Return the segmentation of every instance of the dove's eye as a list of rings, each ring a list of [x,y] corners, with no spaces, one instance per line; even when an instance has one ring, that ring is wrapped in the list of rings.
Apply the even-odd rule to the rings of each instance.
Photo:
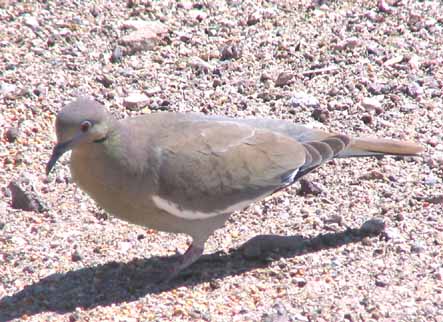
[[[83,121],[80,126],[80,128],[82,132],[86,132],[92,127],[92,123],[89,121]]]

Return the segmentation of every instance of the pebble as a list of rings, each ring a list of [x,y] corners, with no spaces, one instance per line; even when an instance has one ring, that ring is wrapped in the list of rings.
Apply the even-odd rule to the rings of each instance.
[[[416,82],[411,82],[406,88],[406,94],[414,98],[416,98],[423,94],[423,88]]]
[[[287,72],[285,71],[280,73],[275,81],[275,85],[280,87],[283,86],[293,83],[294,79],[294,74],[291,72]]]
[[[292,96],[290,100],[290,105],[293,107],[297,107],[304,106],[308,107],[317,108],[321,105],[318,99],[312,95],[305,92],[297,92],[292,95]]]
[[[219,281],[214,279],[215,280],[210,280],[209,283],[210,289],[213,290],[219,289],[221,286],[220,282]]]
[[[346,320],[350,322],[352,322],[356,321],[351,313],[345,313],[343,317]]]
[[[361,241],[362,245],[367,246],[372,246],[373,244],[372,240],[370,238],[366,237],[364,237]]]
[[[220,55],[220,60],[226,60],[237,59],[241,57],[242,55],[242,51],[240,47],[236,44],[227,44],[229,45],[225,45],[221,50]]]
[[[218,79],[214,79],[213,84],[212,83],[213,88],[216,88],[222,85],[222,81],[221,80],[217,78]]]
[[[289,317],[289,314],[287,310],[282,303],[275,303],[269,313],[264,313],[262,316],[260,321],[265,322],[286,322],[293,321],[293,317]]]
[[[370,54],[376,56],[380,56],[384,55],[385,51],[386,50],[377,43],[378,42],[372,41],[368,41],[366,44],[366,49],[369,55]]]
[[[438,138],[432,137],[430,138],[427,140],[426,139],[426,143],[430,145],[430,146],[435,148],[439,143],[440,142],[436,139]]]
[[[292,316],[291,315],[291,320],[288,321],[299,322],[308,322],[313,320],[301,314],[296,314]],[[287,321],[282,321],[285,322]]]
[[[145,90],[145,94],[150,97],[154,96],[162,92],[162,88],[159,86],[154,86],[152,87],[151,87]]]
[[[8,142],[12,143],[16,141],[19,136],[20,132],[18,128],[14,127],[11,127],[7,129],[5,133],[5,136]]]
[[[99,75],[101,76],[97,76],[97,79],[96,77],[97,82],[101,83],[105,88],[109,88],[113,84],[113,80],[109,77],[106,75]]]
[[[319,108],[315,108],[311,114],[312,117],[317,121],[324,123],[328,122],[330,118],[330,113],[328,110]]]
[[[271,75],[267,72],[266,71],[262,73],[260,77],[260,81],[263,82],[263,83],[268,81],[272,79]]]
[[[123,57],[123,48],[120,46],[116,46],[113,51],[110,58],[111,63],[116,63],[121,62],[121,61]]]
[[[387,279],[383,277],[378,277],[375,282],[375,285],[379,287],[385,287],[389,285],[389,283]]]
[[[195,70],[202,73],[207,74],[213,71],[214,70],[214,66],[208,62],[205,61],[199,57],[195,56],[196,57],[192,57],[189,61],[189,65]]]
[[[368,92],[374,95],[378,95],[382,94],[382,91],[383,85],[379,83],[372,82],[367,85]]]
[[[15,92],[17,88],[17,86],[16,85],[2,82],[0,82],[0,94],[6,96]]]
[[[362,115],[361,119],[363,122],[364,123],[368,125],[373,123],[373,119],[372,115],[368,114],[363,114],[365,115]]]
[[[144,51],[153,49],[160,43],[162,38],[168,33],[168,29],[162,22],[157,21],[130,20],[125,22],[124,22],[121,28],[124,29],[134,29],[131,33],[120,38],[119,43],[124,46],[131,48],[132,52]]]
[[[48,93],[48,87],[47,87],[42,84],[39,84],[32,92],[33,94],[39,97],[46,97]]]
[[[305,286],[306,286],[307,282],[308,281],[304,278],[300,277],[297,277],[293,279],[293,283],[297,285],[297,286],[301,288]]]
[[[14,209],[19,209],[27,211],[43,212],[47,210],[47,208],[40,199],[35,192],[28,191],[31,189],[26,189],[26,184],[22,178],[17,180],[11,181],[8,186],[11,193],[12,200],[11,205]]]
[[[94,17],[98,17],[99,13],[100,15],[99,7],[95,5],[90,9],[91,16],[92,15]]]
[[[394,10],[393,9],[385,0],[379,0],[378,3],[378,7],[379,11],[385,13],[389,14],[393,13]]]
[[[443,268],[438,268],[434,274],[433,277],[438,281],[443,281]]]
[[[24,19],[24,24],[29,27],[34,31],[36,31],[40,26],[38,21],[36,17],[32,16],[26,16]]]
[[[391,240],[396,243],[401,243],[405,241],[405,239],[402,235],[398,228],[394,227],[389,227],[385,229],[385,234],[386,238]]]
[[[413,104],[407,103],[405,104],[400,107],[400,111],[404,113],[412,113],[416,110],[416,106]]]
[[[182,32],[178,32],[178,34],[177,34],[180,40],[181,41],[185,43],[189,43],[191,40],[193,36],[191,33]]]
[[[368,111],[370,111],[380,109],[382,108],[382,104],[381,101],[383,98],[383,96],[377,96],[375,97],[365,97],[362,101],[361,103],[364,108]]]
[[[377,14],[376,12],[372,11],[368,11],[365,15],[365,17],[369,19],[371,21],[375,23],[379,23],[384,21],[385,19],[383,15],[381,14]]]
[[[363,174],[359,179],[362,180],[383,180],[385,177],[383,173],[379,171],[375,170],[373,170],[368,173]]]
[[[325,224],[338,224],[340,227],[343,223],[343,217],[339,215],[332,215],[322,221],[324,221]]]
[[[25,238],[18,236],[13,236],[11,239],[11,241],[17,249],[21,249],[25,247],[28,243],[28,242]]]
[[[120,74],[125,77],[130,77],[134,76],[135,72],[133,68],[129,67],[125,67],[120,70]]]
[[[408,62],[409,65],[412,70],[418,70],[420,67],[421,63],[420,58],[416,55],[412,55]]]
[[[386,61],[385,61],[384,65],[386,66],[390,66],[398,64],[404,61],[404,56],[402,55],[398,55],[391,58]]]
[[[123,101],[123,106],[131,110],[138,110],[148,105],[150,100],[149,97],[142,93],[138,92],[133,92],[128,95]]]
[[[443,204],[443,194],[439,194],[439,195],[430,196],[426,198],[425,199],[426,202],[433,204]]]
[[[83,257],[78,250],[75,250],[71,255],[71,259],[73,262],[77,262],[82,260],[83,258]]]
[[[303,178],[299,180],[300,188],[297,193],[302,196],[313,195],[318,195],[322,193],[323,189],[317,184],[313,182]]]
[[[385,223],[382,219],[374,218],[365,222],[360,228],[360,230],[366,234],[373,235],[377,235],[384,231],[386,227]]]
[[[428,176],[423,179],[423,182],[424,184],[432,186],[438,183],[439,182],[439,178],[436,176],[432,174]]]
[[[432,161],[435,163],[440,164],[438,165],[443,165],[443,151],[435,151],[432,156]]]
[[[411,253],[415,253],[418,254],[424,252],[426,249],[426,244],[422,241],[415,241],[411,246]]]
[[[351,49],[361,46],[362,42],[359,38],[355,37],[351,37],[339,43],[334,47],[336,50],[340,50]]]
[[[261,14],[257,11],[249,15],[247,21],[247,25],[250,26],[257,24],[261,19],[262,18]]]

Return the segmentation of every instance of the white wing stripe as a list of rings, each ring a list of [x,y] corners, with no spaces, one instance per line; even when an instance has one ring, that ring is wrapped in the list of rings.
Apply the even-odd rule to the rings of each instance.
[[[253,200],[246,200],[233,205],[225,209],[220,210],[209,213],[199,211],[189,210],[183,208],[171,201],[167,200],[155,195],[152,199],[155,205],[159,208],[174,216],[190,220],[205,219],[217,216],[223,214],[229,214],[239,210],[242,210],[255,201],[260,199],[266,195]]]

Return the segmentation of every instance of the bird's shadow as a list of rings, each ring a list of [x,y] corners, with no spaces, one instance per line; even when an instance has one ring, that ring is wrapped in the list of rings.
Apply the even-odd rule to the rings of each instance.
[[[92,308],[98,306],[105,306],[115,303],[134,301],[148,294],[159,293],[182,286],[190,286],[210,281],[210,287],[218,287],[216,280],[228,276],[237,275],[258,268],[267,266],[273,261],[283,257],[289,258],[330,248],[335,248],[348,244],[358,242],[367,237],[376,235],[383,236],[384,225],[375,225],[375,230],[370,224],[368,229],[364,224],[361,228],[323,234],[310,238],[306,238],[299,235],[291,236],[263,235],[257,236],[248,241],[239,248],[226,253],[219,252],[202,256],[200,260],[182,273],[175,280],[163,285],[158,283],[158,279],[165,265],[171,264],[177,258],[171,257],[153,257],[145,259],[134,259],[129,262],[111,262],[101,265],[83,268],[65,273],[55,273],[27,286],[22,290],[13,295],[0,299],[0,321],[6,321],[24,316],[30,316],[44,312],[70,313],[77,308]]]

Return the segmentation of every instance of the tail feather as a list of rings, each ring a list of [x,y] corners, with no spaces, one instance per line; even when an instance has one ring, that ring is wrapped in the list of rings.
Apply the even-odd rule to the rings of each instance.
[[[366,138],[356,138],[351,140],[350,144],[341,152],[337,156],[338,158],[353,157],[375,156],[380,155],[397,155],[412,156],[416,155],[420,153],[424,150],[422,146],[412,142],[392,140],[388,139]]]
[[[298,172],[294,178],[294,181],[301,177],[310,172],[322,164],[336,157],[346,149],[351,141],[349,137],[344,135],[333,135],[315,141],[311,141],[303,143],[303,146],[305,150],[305,160],[304,165],[300,167]]]
[[[292,179],[295,181],[310,172],[324,163],[334,158],[361,157],[384,155],[396,155],[411,156],[416,155],[423,151],[423,147],[413,142],[401,141],[387,139],[365,138],[352,138],[348,136],[338,134],[328,135],[324,132],[316,131],[317,136],[315,140],[311,140],[302,143],[305,150],[305,161],[296,174]]]

